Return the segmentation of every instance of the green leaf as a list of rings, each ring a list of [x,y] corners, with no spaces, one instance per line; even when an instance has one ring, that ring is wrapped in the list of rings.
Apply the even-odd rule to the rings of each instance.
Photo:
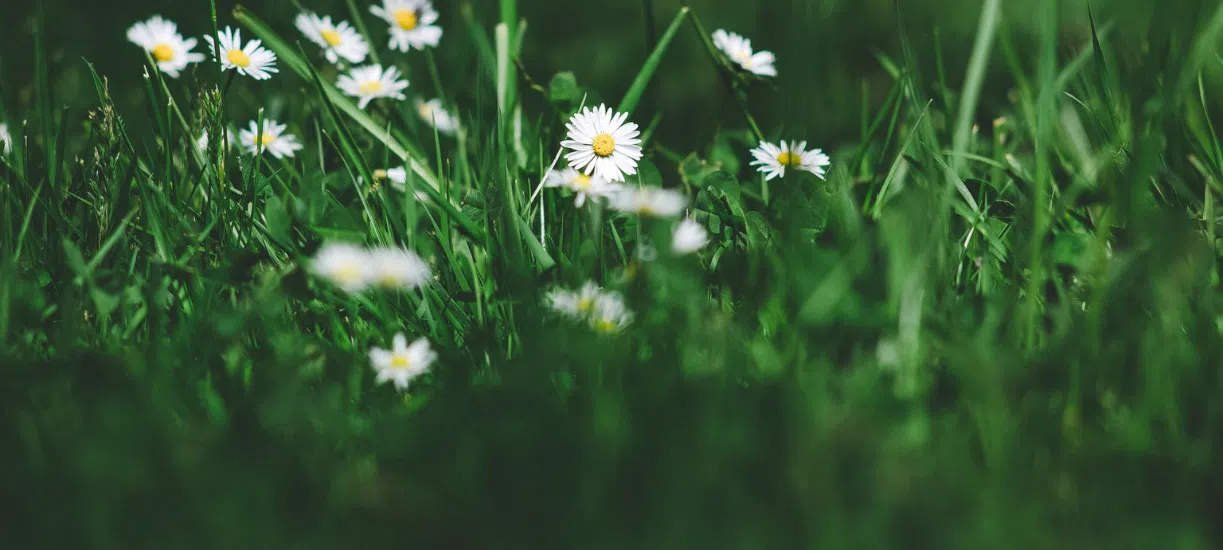
[[[549,100],[555,104],[559,104],[576,103],[582,99],[582,91],[577,82],[574,73],[567,71],[555,74],[549,84]]]
[[[642,158],[638,165],[638,171],[635,177],[628,177],[629,181],[636,180],[640,185],[658,187],[662,186],[663,181],[661,173],[655,164],[649,160]]]

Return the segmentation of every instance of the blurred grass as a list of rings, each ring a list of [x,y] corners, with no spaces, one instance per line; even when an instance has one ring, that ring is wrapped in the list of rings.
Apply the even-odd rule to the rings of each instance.
[[[446,29],[433,82],[420,55],[402,56],[416,92],[447,89],[470,130],[461,140],[437,139],[399,107],[375,110],[369,123],[287,66],[267,85],[235,85],[219,119],[240,124],[260,114],[286,121],[308,145],[299,158],[281,163],[210,154],[196,161],[164,94],[175,96],[193,133],[210,125],[220,109],[211,65],[199,64],[181,80],[143,85],[139,52],[122,38],[127,25],[159,12],[196,37],[210,27],[206,2],[92,4],[44,0],[48,71],[40,71],[32,48],[37,4],[16,5],[0,38],[0,117],[33,134],[17,160],[0,166],[0,462],[6,539],[22,547],[831,548],[1212,548],[1220,546],[1223,320],[1215,203],[1223,160],[1212,122],[1220,113],[1217,2],[1101,0],[1090,5],[1102,33],[1095,48],[1086,2],[1005,3],[967,135],[954,133],[982,1],[689,2],[707,29],[726,27],[777,53],[781,79],[750,90],[749,107],[767,135],[828,146],[837,162],[827,183],[802,176],[775,183],[770,203],[744,167],[746,126],[719,72],[687,25],[679,30],[633,117],[643,127],[659,116],[642,177],[691,191],[716,241],[702,261],[631,262],[644,235],[665,243],[666,226],[619,217],[589,224],[561,197],[526,200],[552,156],[568,104],[532,89],[569,70],[596,102],[618,103],[651,49],[641,2],[517,2],[525,28],[518,87],[526,122],[519,141],[495,110],[499,93],[462,18],[468,7],[489,40],[502,13],[494,1],[438,5]],[[324,238],[407,243],[433,261],[440,280],[421,293],[349,299],[316,282],[300,268]],[[638,308],[638,323],[621,338],[602,338],[548,320],[538,306],[541,285],[590,277],[623,289]],[[407,397],[371,384],[364,351],[399,330],[429,336],[442,352],[433,374]],[[391,140],[424,161],[455,210],[428,209],[403,195],[353,185],[356,176],[393,163]],[[295,44],[291,3],[263,1],[243,4],[280,36]],[[654,32],[661,33],[682,3],[653,1]],[[338,0],[308,5],[321,13],[345,16]],[[394,138],[368,132],[385,118]],[[222,1],[220,25],[236,21]],[[105,79],[96,86],[82,57]],[[38,97],[44,77],[54,97]],[[479,227],[460,232],[459,216]]]

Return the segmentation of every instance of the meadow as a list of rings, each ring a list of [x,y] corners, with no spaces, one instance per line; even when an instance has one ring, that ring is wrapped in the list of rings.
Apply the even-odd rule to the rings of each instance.
[[[1223,116],[1223,7],[1210,0],[784,0],[764,1],[270,0],[95,3],[37,0],[7,7],[0,48],[0,533],[8,548],[172,548],[1129,549],[1203,550],[1223,546],[1223,293],[1221,284],[1223,152],[1213,120]]]

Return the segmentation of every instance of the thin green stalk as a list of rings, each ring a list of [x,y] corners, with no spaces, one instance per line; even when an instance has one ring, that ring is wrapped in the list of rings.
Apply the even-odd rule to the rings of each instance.
[[[652,52],[647,59],[626,93],[617,110],[626,113],[632,113],[636,108],[646,88],[661,62],[670,44],[684,20],[689,15],[690,9],[686,6],[680,9]]]

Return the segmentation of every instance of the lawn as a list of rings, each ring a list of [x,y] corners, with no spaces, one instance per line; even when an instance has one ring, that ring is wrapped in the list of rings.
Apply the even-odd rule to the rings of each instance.
[[[1223,152],[1213,121],[1223,117],[1223,7],[1209,0],[788,0],[762,1],[359,0],[120,2],[37,0],[7,7],[0,39],[0,454],[3,539],[9,548],[869,549],[1211,549],[1223,543],[1223,292],[1221,288]]]

